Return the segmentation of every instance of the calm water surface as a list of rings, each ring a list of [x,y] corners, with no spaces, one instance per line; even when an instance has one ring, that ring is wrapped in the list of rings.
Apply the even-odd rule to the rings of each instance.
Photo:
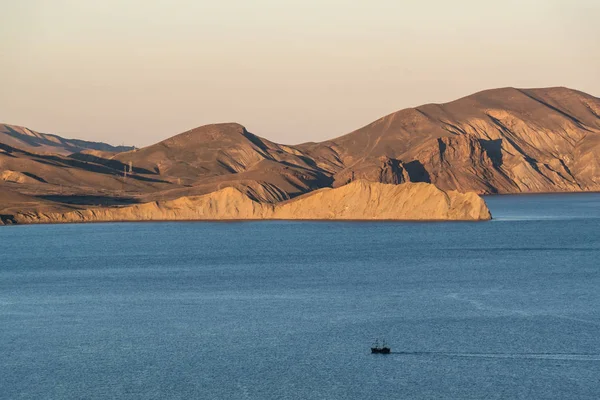
[[[486,198],[496,220],[477,223],[374,223],[262,222],[240,223],[145,223],[24,226],[0,228],[0,399],[336,399],[600,399],[600,194],[574,195],[501,196]],[[368,348],[376,337],[388,339],[394,353],[388,356],[371,355]]]

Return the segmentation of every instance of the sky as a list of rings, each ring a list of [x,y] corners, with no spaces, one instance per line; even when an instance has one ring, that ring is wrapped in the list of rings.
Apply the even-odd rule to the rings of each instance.
[[[368,0],[216,0],[0,0],[0,122],[24,126],[35,130],[67,137],[138,146],[145,146],[198,126],[221,122],[238,122],[255,134],[285,144],[319,141],[343,135],[394,111],[423,104],[450,101],[488,88],[567,86],[600,97],[600,0]]]

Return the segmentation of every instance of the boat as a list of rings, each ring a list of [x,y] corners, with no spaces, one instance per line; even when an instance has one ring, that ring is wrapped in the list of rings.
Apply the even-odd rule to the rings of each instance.
[[[380,347],[379,342],[377,339],[374,344],[371,348],[371,353],[374,354],[388,354],[392,353],[390,347],[386,345],[385,339]]]

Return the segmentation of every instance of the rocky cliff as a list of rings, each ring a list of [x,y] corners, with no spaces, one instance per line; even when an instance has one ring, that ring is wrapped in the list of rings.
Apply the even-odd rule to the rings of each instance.
[[[117,207],[108,207],[81,209],[75,211],[42,213],[38,212],[17,213],[4,221],[8,223],[52,223],[110,221],[189,220],[247,220],[270,219],[301,220],[487,220],[491,218],[490,212],[482,198],[473,193],[445,192],[430,184],[425,183],[394,185],[361,181],[357,181],[335,189],[322,189],[289,201],[276,204],[262,203],[254,200],[246,193],[234,188],[230,187],[206,195]]]

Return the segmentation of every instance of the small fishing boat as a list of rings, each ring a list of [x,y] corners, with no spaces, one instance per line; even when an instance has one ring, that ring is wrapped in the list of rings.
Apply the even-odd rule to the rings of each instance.
[[[391,349],[387,345],[385,341],[385,339],[380,347],[379,342],[377,339],[374,344],[371,348],[371,353],[374,354],[389,354],[391,353]]]

